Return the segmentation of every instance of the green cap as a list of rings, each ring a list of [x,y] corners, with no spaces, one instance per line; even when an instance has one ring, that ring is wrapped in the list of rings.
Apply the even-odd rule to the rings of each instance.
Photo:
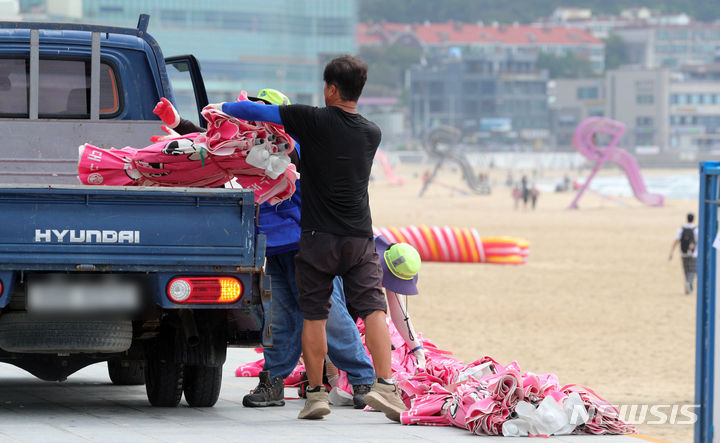
[[[266,88],[259,91],[257,98],[261,99],[275,105],[290,105],[291,103],[289,99],[286,95],[279,91],[274,89]]]
[[[406,243],[399,243],[391,245],[383,254],[388,270],[396,277],[403,280],[410,280],[414,278],[420,270],[421,260],[419,253],[414,247]]]

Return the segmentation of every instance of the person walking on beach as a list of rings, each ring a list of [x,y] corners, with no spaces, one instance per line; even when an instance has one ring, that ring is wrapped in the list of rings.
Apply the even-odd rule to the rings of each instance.
[[[525,210],[527,209],[527,205],[530,197],[530,191],[528,179],[527,175],[523,174],[521,180],[521,192],[523,204],[523,209]]]
[[[535,210],[538,198],[540,193],[534,183],[533,183],[530,190],[530,194],[531,204],[532,210]]]
[[[698,227],[693,224],[694,218],[694,214],[688,213],[686,219],[688,222],[679,228],[676,235],[669,254],[669,260],[672,260],[674,250],[680,244],[682,264],[685,277],[685,293],[690,294],[693,290],[693,286],[696,273],[696,269],[698,252],[697,244],[698,240]]]
[[[302,105],[266,106],[247,101],[209,105],[237,118],[282,124],[287,132],[297,137],[302,145],[300,169],[303,198],[300,224],[302,229],[298,252],[295,258],[299,302],[303,317],[302,349],[309,382],[306,404],[297,417],[301,419],[319,419],[330,413],[327,393],[322,382],[324,357],[327,351],[326,327],[334,276],[342,276],[348,306],[364,320],[366,328],[366,344],[371,353],[377,377],[370,392],[365,397],[365,402],[395,421],[399,421],[401,413],[407,409],[401,398],[397,385],[392,379],[391,362],[391,344],[386,319],[387,305],[381,284],[382,272],[374,244],[368,192],[370,170],[382,135],[378,126],[357,113],[357,103],[367,78],[367,64],[359,58],[347,55],[333,59],[327,64],[323,72],[325,108]]]
[[[512,189],[511,195],[513,199],[514,203],[514,209],[517,210],[519,206],[519,201],[521,200],[522,196],[522,192],[518,184],[515,184]]]

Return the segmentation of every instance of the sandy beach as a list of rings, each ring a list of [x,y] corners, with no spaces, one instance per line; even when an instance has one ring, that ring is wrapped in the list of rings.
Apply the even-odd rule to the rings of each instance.
[[[678,252],[670,262],[667,255],[675,234],[688,212],[698,213],[696,200],[668,200],[663,208],[646,207],[633,198],[621,198],[625,205],[587,193],[580,202],[580,210],[566,210],[574,193],[541,193],[536,210],[515,210],[507,187],[495,187],[491,195],[462,194],[449,186],[467,190],[458,172],[448,167],[441,170],[437,180],[447,186],[434,185],[419,199],[422,172],[430,167],[402,165],[395,171],[406,180],[404,186],[392,187],[378,170],[369,190],[375,226],[444,225],[476,228],[481,236],[519,236],[531,241],[529,263],[518,266],[480,264],[424,263],[419,278],[420,295],[409,298],[408,304],[416,329],[440,347],[454,352],[456,357],[468,363],[486,354],[505,364],[515,359],[523,370],[556,374],[562,384],[578,383],[589,387],[613,404],[690,404],[694,403],[695,296],[683,294],[683,276]],[[691,425],[639,425],[639,434],[676,442],[691,442],[693,429]],[[495,171],[494,180],[504,181],[505,171]],[[690,169],[681,173],[698,174]]]

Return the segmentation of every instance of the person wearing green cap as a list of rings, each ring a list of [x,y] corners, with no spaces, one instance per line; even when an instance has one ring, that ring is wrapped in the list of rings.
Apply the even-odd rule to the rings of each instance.
[[[371,354],[377,378],[365,400],[368,405],[385,413],[388,418],[399,422],[401,413],[408,409],[402,400],[397,384],[392,378],[391,342],[386,321],[387,302],[382,287],[382,272],[378,255],[375,251],[369,202],[368,186],[373,159],[381,140],[381,132],[378,126],[357,112],[357,103],[367,79],[368,68],[366,63],[358,57],[347,55],[332,59],[323,70],[325,108],[302,105],[264,106],[247,101],[207,105],[240,119],[282,124],[287,132],[297,138],[303,147],[300,169],[303,198],[300,223],[302,230],[298,253],[295,258],[300,307],[304,318],[302,344],[309,384],[306,405],[297,417],[303,419],[319,419],[330,413],[328,394],[322,383],[324,362],[327,351],[326,326],[335,275],[342,277],[347,303],[364,321],[366,328],[366,344]]]
[[[294,257],[297,251],[300,232],[300,226],[301,186],[296,183],[296,191],[291,198],[277,205],[263,204],[259,207],[257,224],[259,232],[265,233],[267,242],[265,272],[270,275],[272,286],[272,319],[273,347],[264,349],[264,362],[257,387],[243,398],[243,406],[248,407],[284,406],[284,382],[298,362],[301,352],[301,338],[303,319],[298,303],[298,290],[296,285]],[[362,343],[354,320],[348,315],[341,289],[332,293],[332,305],[327,322],[328,356],[336,366],[346,372],[353,389],[353,406],[360,409],[365,407],[364,399],[375,378],[375,371]],[[156,114],[171,128],[182,134],[203,130],[187,120],[182,119],[169,101],[163,99],[156,107]],[[278,104],[290,104],[289,100],[282,92],[272,89],[262,89],[256,97],[247,97],[251,101]],[[298,165],[301,150],[299,142],[291,155],[294,163]]]
[[[415,357],[419,368],[425,369],[425,355],[423,347],[416,334],[405,305],[399,295],[409,296],[418,294],[417,284],[418,276],[422,261],[418,251],[411,245],[407,243],[390,243],[384,236],[380,235],[375,238],[375,246],[383,272],[382,284],[386,292],[390,317],[394,325]]]
[[[394,326],[405,342],[409,349],[409,353],[413,354],[417,362],[418,368],[424,370],[426,364],[425,351],[416,333],[408,312],[401,295],[409,296],[418,294],[417,284],[419,271],[421,266],[421,258],[417,250],[411,245],[407,243],[390,243],[383,235],[378,235],[375,239],[375,249],[380,258],[380,262],[383,273],[382,284],[386,292],[389,314]],[[344,300],[342,278],[336,278],[336,290],[339,294],[333,293],[333,298]],[[327,329],[328,335],[337,333],[334,329],[338,326],[328,324]],[[356,313],[350,311],[350,316],[357,317]]]
[[[156,105],[153,111],[165,124],[161,129],[168,134],[162,137],[156,136],[152,138],[153,142],[161,141],[165,138],[177,137],[178,135],[187,134],[194,132],[204,132],[207,130],[199,126],[189,120],[181,118],[177,110],[167,98],[162,97]],[[257,102],[261,102],[267,105],[289,105],[290,101],[288,97],[280,91],[269,88],[260,90],[257,97],[247,97],[248,101]]]

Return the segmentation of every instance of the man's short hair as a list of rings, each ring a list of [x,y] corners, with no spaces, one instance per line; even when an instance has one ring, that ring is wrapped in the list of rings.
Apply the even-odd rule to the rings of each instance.
[[[349,55],[345,55],[334,59],[327,64],[324,70],[323,79],[329,85],[334,85],[338,88],[342,101],[348,101],[357,102],[361,94],[367,78],[368,65],[358,57]]]
[[[692,213],[688,213],[687,216],[687,221],[688,223],[692,223],[694,220],[694,214]]]

